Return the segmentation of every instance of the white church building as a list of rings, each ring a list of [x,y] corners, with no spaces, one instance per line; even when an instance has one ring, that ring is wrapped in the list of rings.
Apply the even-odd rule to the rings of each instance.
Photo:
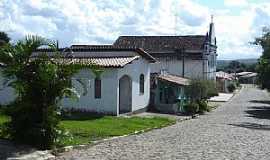
[[[118,115],[123,113],[136,112],[146,110],[150,103],[154,102],[154,105],[160,105],[165,108],[169,102],[175,102],[175,99],[184,94],[182,91],[183,86],[187,85],[186,79],[199,78],[211,80],[215,80],[216,66],[216,51],[217,47],[214,26],[213,21],[210,25],[209,32],[205,35],[173,36],[121,36],[111,45],[72,45],[69,50],[60,49],[61,52],[71,52],[72,56],[72,63],[93,64],[101,68],[99,74],[88,69],[83,69],[72,78],[72,82],[80,97],[77,101],[66,98],[61,102],[64,108],[80,110],[102,114]],[[178,89],[174,93],[163,90],[155,90],[150,99],[150,88],[153,81],[150,81],[152,75],[158,75],[157,81],[162,81],[162,84],[173,86],[176,85],[171,89]],[[0,105],[7,104],[15,98],[13,89],[0,87]],[[38,52],[50,52],[47,48]],[[167,75],[160,75],[162,71],[166,71]],[[0,81],[4,81],[3,80],[0,74]]]

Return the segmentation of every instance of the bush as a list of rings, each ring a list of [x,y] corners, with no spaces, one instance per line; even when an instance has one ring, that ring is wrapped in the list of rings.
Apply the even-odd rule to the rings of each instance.
[[[198,112],[199,110],[199,105],[197,103],[193,102],[190,103],[184,106],[185,113],[186,112],[190,114],[194,114]]]
[[[209,98],[214,96],[218,96],[218,91],[216,85],[217,84],[213,81],[208,80],[204,81],[204,82],[206,86],[207,92],[206,94],[208,99]]]
[[[211,97],[216,96],[218,95],[218,91],[216,87],[216,85],[214,81],[206,80],[192,80],[189,85],[186,89],[186,94],[191,100],[192,101],[196,101],[205,100]]]
[[[229,92],[233,92],[236,88],[236,86],[232,83],[233,84],[229,84],[227,88]]]
[[[199,113],[209,112],[210,110],[208,105],[207,102],[202,100],[203,101],[198,101],[199,109]]]
[[[236,84],[236,87],[240,87],[240,84],[238,80],[237,80],[235,84]]]

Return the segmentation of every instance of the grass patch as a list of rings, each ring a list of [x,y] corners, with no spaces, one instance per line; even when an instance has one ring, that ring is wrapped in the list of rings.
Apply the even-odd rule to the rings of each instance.
[[[71,134],[72,138],[61,138],[60,146],[87,144],[91,143],[91,141],[98,140],[110,137],[116,136],[120,136],[133,133],[137,131],[146,130],[150,130],[155,128],[159,128],[175,123],[175,120],[162,117],[154,117],[150,118],[134,117],[129,118],[123,117],[104,116],[82,115],[72,116],[68,118],[64,118],[59,125]],[[0,125],[9,120],[10,118],[0,113]]]
[[[105,116],[103,117],[99,117],[94,119],[86,120],[65,120],[61,121],[60,126],[67,130],[73,135],[73,139],[70,141],[63,141],[63,145],[85,144],[89,143],[94,140],[104,139],[108,137],[119,136],[133,133],[136,131],[146,130],[155,128],[159,128],[163,126],[169,125],[175,122],[175,120],[171,120],[166,118],[158,117],[148,118],[134,117],[130,118],[120,117]]]

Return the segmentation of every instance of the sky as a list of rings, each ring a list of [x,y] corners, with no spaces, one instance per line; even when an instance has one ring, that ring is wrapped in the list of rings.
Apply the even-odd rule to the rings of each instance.
[[[216,33],[218,49],[218,59],[229,59],[258,58],[261,54],[261,47],[249,44],[257,37],[262,35],[262,28],[266,26],[270,26],[270,0],[0,0],[0,31],[7,32],[14,42],[30,34],[39,35],[51,39],[59,41],[61,47],[69,46],[72,44],[112,44],[120,35],[205,35],[208,30],[211,19],[211,15],[214,15],[214,21],[216,29]]]

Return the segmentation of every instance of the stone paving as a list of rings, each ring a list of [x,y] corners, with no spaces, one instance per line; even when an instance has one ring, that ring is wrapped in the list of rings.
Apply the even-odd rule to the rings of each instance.
[[[187,159],[197,160],[201,159],[218,160],[240,159],[247,160],[270,159],[270,97],[267,92],[258,89],[252,86],[244,86],[241,92],[235,96],[228,102],[209,114],[202,116],[198,118],[178,123],[172,126],[137,135],[130,136],[112,140],[81,150],[74,150],[63,153],[56,158],[60,160],[68,159],[72,160],[79,159],[95,159],[99,160],[108,159],[138,160],[145,159],[149,160],[154,159]]]

